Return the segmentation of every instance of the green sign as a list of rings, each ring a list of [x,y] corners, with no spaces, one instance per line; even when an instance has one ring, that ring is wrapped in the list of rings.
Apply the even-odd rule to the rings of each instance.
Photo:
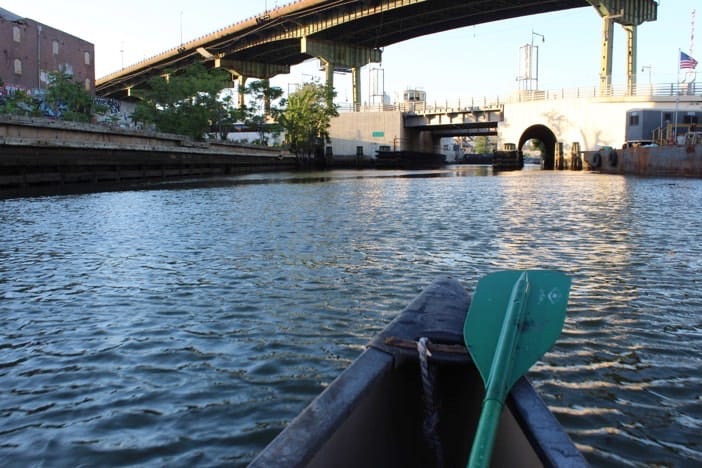
[[[372,137],[384,137],[384,131],[373,131],[372,133]]]

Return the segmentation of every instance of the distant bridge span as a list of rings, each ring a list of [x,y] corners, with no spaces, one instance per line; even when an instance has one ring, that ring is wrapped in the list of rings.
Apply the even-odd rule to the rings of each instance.
[[[360,68],[368,63],[380,62],[383,47],[406,40],[442,31],[523,16],[589,6],[594,6],[605,19],[605,28],[615,22],[627,27],[635,27],[643,22],[656,20],[657,5],[654,0],[360,0],[300,0],[266,12],[186,43],[96,80],[96,93],[101,96],[118,97],[128,96],[131,90],[153,77],[182,69],[195,62],[205,62],[208,66],[226,68],[243,83],[248,77],[267,78],[289,72],[291,66],[317,56],[325,64],[327,83],[332,84],[334,69],[352,70],[354,103],[360,103]],[[607,69],[603,59],[603,76],[612,75]],[[611,51],[611,42],[602,46],[604,52]],[[608,54],[609,66],[611,71],[611,58]]]
[[[627,140],[642,140],[653,139],[650,127],[663,127],[670,123],[683,125],[702,122],[701,100],[702,90],[689,83],[664,83],[656,85],[641,86],[633,92],[624,85],[610,88],[605,94],[597,86],[581,88],[531,92],[519,91],[491,102],[481,99],[470,99],[442,105],[418,103],[362,108],[362,112],[345,111],[332,121],[330,153],[341,156],[358,155],[373,155],[383,148],[448,154],[441,138],[463,136],[470,137],[491,136],[499,149],[512,149],[523,150],[527,141],[534,140],[543,144],[542,155],[545,168],[554,168],[557,146],[565,156],[582,151],[593,151],[606,146],[618,148]],[[629,111],[637,114],[635,121],[629,120]],[[652,111],[660,112],[660,120],[651,116]]]

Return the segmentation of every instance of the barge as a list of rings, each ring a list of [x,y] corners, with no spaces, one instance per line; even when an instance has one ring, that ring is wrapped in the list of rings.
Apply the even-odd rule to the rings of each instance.
[[[702,118],[702,112],[669,109],[665,110],[646,109],[627,111],[626,142],[619,148],[603,147],[598,150],[583,152],[584,158],[589,170],[610,174],[670,177],[702,177],[702,132],[697,129],[698,120]]]

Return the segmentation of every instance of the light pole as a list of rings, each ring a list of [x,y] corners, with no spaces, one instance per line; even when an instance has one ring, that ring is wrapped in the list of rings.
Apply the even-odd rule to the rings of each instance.
[[[181,9],[180,14],[180,44],[182,47],[183,43],[183,12]]]
[[[641,71],[643,72],[646,70],[648,70],[648,77],[649,91],[649,95],[653,95],[652,88],[651,76],[652,70],[652,66],[648,65],[645,65],[644,67],[643,65]]]
[[[538,46],[534,45],[534,37],[537,36],[541,38],[543,44],[545,41],[545,36],[532,30],[529,61],[530,75],[531,73],[531,68],[533,61],[533,57],[532,55],[535,47],[536,47],[536,70],[534,79],[535,83],[535,90],[538,90],[539,86],[538,87],[539,73],[539,53]]]

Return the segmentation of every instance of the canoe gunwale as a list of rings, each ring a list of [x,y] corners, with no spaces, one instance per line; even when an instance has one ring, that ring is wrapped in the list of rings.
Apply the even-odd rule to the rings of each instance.
[[[292,421],[248,466],[254,467],[315,465],[315,456],[335,434],[338,428],[351,416],[369,395],[396,373],[416,368],[418,373],[418,352],[408,344],[425,335],[433,342],[449,345],[450,351],[434,351],[430,362],[440,367],[474,369],[467,352],[456,352],[455,346],[463,343],[462,328],[470,303],[470,296],[459,282],[450,278],[440,278],[429,286],[418,296],[376,337],[370,342],[368,348]],[[522,376],[514,386],[507,399],[507,406],[539,459],[544,466],[573,467],[587,466],[586,462],[556,419],[526,378]],[[397,339],[409,342],[397,347]]]

